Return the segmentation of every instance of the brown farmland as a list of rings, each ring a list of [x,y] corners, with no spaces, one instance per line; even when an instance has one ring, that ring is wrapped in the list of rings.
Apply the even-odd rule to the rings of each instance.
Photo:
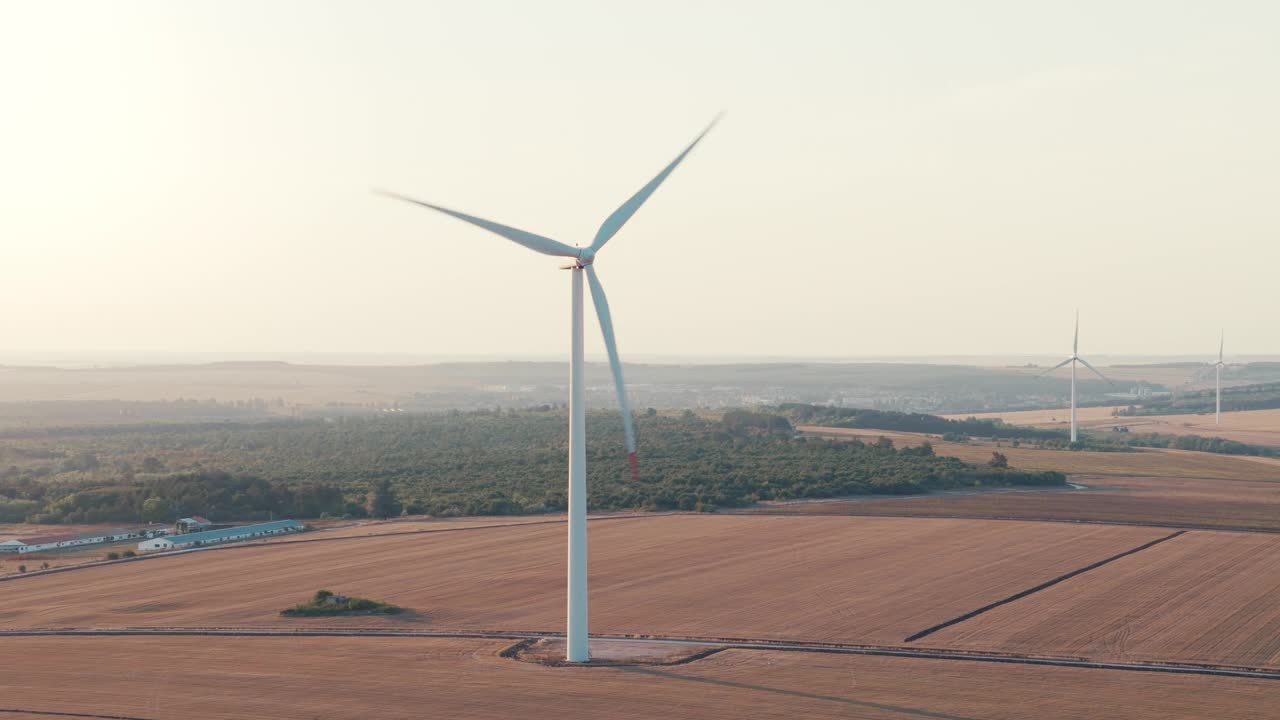
[[[552,524],[565,522],[566,515],[560,511],[530,515],[513,515],[438,517],[428,515],[406,516],[387,520],[331,521],[320,521],[312,523],[316,532],[302,537],[304,539],[321,538],[340,538],[413,533],[425,533],[472,528],[495,527],[528,524]],[[655,518],[661,513],[625,511],[597,512],[591,515],[593,520],[622,519],[640,517]],[[299,536],[288,536],[284,538],[268,538],[260,542],[285,542],[298,540]]]
[[[1081,427],[1109,432],[1114,426],[1126,426],[1131,432],[1220,437],[1250,444],[1280,446],[1280,409],[1223,412],[1221,425],[1215,425],[1213,413],[1145,416],[1113,416],[1114,407],[1090,407],[1078,409],[1078,422]],[[1010,424],[1054,428],[1069,428],[1069,409],[1058,409],[986,413],[976,415],[979,419],[1001,419]],[[958,419],[976,416],[974,415],[952,415],[947,417]]]
[[[1177,527],[1259,529],[1280,531],[1280,482],[1215,480],[1179,478],[1077,475],[1071,481],[1089,486],[1083,491],[1031,489],[897,497],[876,497],[769,504],[751,508],[744,512],[800,514],[837,514],[882,516],[957,517],[1031,520],[1056,520],[1169,525]]]
[[[956,457],[967,462],[984,463],[990,460],[994,451],[1004,453],[1013,467],[1028,470],[1055,470],[1071,474],[1078,473],[1114,475],[1262,480],[1280,481],[1280,464],[1272,458],[1250,458],[1200,452],[1165,450],[1143,450],[1131,452],[1100,452],[1041,449],[1025,446],[1015,448],[1003,441],[999,446],[988,441],[961,443],[946,442],[924,434],[800,425],[799,430],[813,436],[835,438],[860,438],[865,441],[873,441],[880,436],[889,437],[899,446],[918,445],[927,441],[933,445],[937,454]]]
[[[297,720],[459,718],[473,720],[519,718],[611,718],[627,720],[674,717],[777,718],[984,720],[1021,720],[1029,716],[1050,720],[1162,720],[1173,717],[1262,718],[1274,712],[1276,681],[954,661],[847,656],[810,653],[727,650],[689,664],[669,667],[556,668],[499,658],[506,641],[388,638],[88,637],[75,638],[5,638],[9,656],[23,658],[0,675],[0,707],[11,710],[152,719],[227,720],[262,718]],[[42,717],[23,713],[13,718]]]
[[[916,631],[1084,565],[1167,534],[1165,529],[959,520],[826,517],[666,516],[591,523],[592,630],[606,632],[896,643]],[[564,622],[564,525],[535,525],[416,535],[362,538],[333,542],[263,545],[166,557],[15,580],[3,585],[7,604],[0,614],[0,628],[46,627],[351,625],[400,627],[557,630]],[[409,616],[283,620],[277,613],[321,588],[387,601],[418,612]]]
[[[1237,533],[1191,532],[938,632],[921,642],[931,647],[951,647],[1078,656],[1107,660],[1138,661],[1156,659],[1257,667],[1280,667],[1280,537]]]
[[[545,514],[520,516],[482,516],[437,518],[429,516],[412,516],[387,520],[339,521],[330,520],[313,522],[314,532],[301,537],[290,535],[250,541],[241,544],[286,543],[317,539],[332,539],[384,535],[443,532],[481,527],[505,526],[531,523],[552,524],[565,521],[563,514]],[[43,568],[46,562],[51,569],[100,562],[107,558],[108,553],[136,552],[137,539],[115,543],[84,546],[36,553],[0,555],[0,576],[22,574],[18,568],[24,566],[32,571]],[[41,534],[48,534],[55,528],[59,531],[71,527],[90,529],[117,526],[13,525],[19,528],[41,528]],[[628,516],[624,512],[613,517]]]
[[[137,539],[107,544],[84,546],[59,550],[18,554],[0,554],[0,576],[23,574],[19,568],[25,567],[30,571],[44,568],[46,564],[50,569],[97,562],[107,559],[108,553],[114,553],[118,556],[125,551],[136,551]]]
[[[468,528],[501,526],[534,523],[549,523],[564,522],[564,513],[548,513],[539,515],[442,517],[422,516],[411,516],[388,520],[341,521],[318,526],[313,534],[301,536],[290,536],[286,539],[269,539],[262,542],[280,542],[300,539],[360,537],[403,533],[430,532]]]
[[[1033,410],[988,412],[982,413],[965,413],[944,415],[945,418],[961,420],[971,418],[1001,420],[1009,424],[1045,427],[1069,427],[1070,408],[1049,408]],[[1093,423],[1112,421],[1115,412],[1125,406],[1094,406],[1077,408],[1077,422],[1082,426],[1087,426]]]

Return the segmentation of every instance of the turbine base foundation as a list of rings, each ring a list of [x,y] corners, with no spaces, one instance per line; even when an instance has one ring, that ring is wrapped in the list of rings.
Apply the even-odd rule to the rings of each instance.
[[[640,640],[605,639],[591,639],[590,644],[590,660],[586,662],[570,662],[565,659],[566,651],[565,641],[560,637],[521,641],[503,651],[502,656],[519,661],[558,667],[623,666],[643,665],[658,666],[683,664],[703,658],[721,650],[720,646],[708,645],[664,643]]]

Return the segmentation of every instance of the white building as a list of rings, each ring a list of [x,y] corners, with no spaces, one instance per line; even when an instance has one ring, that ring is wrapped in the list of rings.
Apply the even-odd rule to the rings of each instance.
[[[301,531],[304,527],[294,520],[281,520],[265,523],[239,526],[203,532],[180,534],[150,539],[138,544],[138,550],[142,552],[182,549],[249,540]]]
[[[11,539],[0,543],[0,552],[22,554],[54,550],[143,538],[149,538],[169,533],[168,527],[163,525],[150,525],[145,527],[104,529],[75,533],[68,533]]]

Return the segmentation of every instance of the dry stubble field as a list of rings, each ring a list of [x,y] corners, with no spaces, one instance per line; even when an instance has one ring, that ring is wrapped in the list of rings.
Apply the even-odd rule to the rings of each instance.
[[[1081,427],[1109,432],[1114,426],[1127,426],[1131,432],[1220,437],[1246,443],[1280,447],[1280,409],[1255,410],[1223,413],[1221,425],[1215,425],[1213,414],[1190,414],[1124,417],[1111,415],[1115,408],[1109,407],[1078,408],[1078,422]],[[976,417],[983,419],[1001,419],[1010,424],[1054,428],[1069,428],[1069,409],[1060,409],[988,413],[945,416],[954,419]]]
[[[1025,446],[1014,448],[1004,441],[1000,444],[977,440],[967,443],[946,442],[926,434],[810,426],[801,426],[797,429],[812,436],[872,441],[881,436],[890,438],[900,447],[918,445],[927,441],[933,445],[937,454],[956,457],[967,462],[982,463],[990,461],[995,450],[1007,456],[1012,466],[1027,470],[1055,470],[1070,474],[1081,473],[1101,475],[1182,477],[1208,479],[1280,481],[1280,463],[1271,458],[1254,458],[1197,452],[1169,450],[1142,450],[1131,452],[1100,452],[1041,449]]]
[[[1277,681],[961,661],[841,656],[807,652],[727,650],[687,665],[640,668],[551,668],[499,658],[508,641],[407,638],[6,637],[6,649],[21,660],[0,676],[0,718],[72,712],[148,720],[179,716],[190,718],[513,717],[690,717],[991,718],[1261,718],[1273,711]],[[1169,533],[1161,528],[925,518],[716,516],[674,515],[592,522],[592,628],[595,632],[748,637],[900,645],[907,635]],[[337,542],[273,542],[7,581],[0,628],[162,626],[353,626],[425,629],[519,629],[557,631],[563,624],[563,524],[543,518],[496,519],[527,526],[481,528],[495,519],[369,523],[315,533]],[[1125,662],[1160,661],[1279,667],[1280,536],[1194,531],[1061,582],[912,643],[921,647],[1074,656]],[[792,513],[963,515],[1275,527],[1280,501],[1277,466],[1197,453],[1064,453],[1005,447],[1000,449],[1022,468],[1071,460],[1071,470],[1128,463],[1136,476],[1171,467],[1172,477],[1078,477],[1098,489],[853,500],[782,506]],[[321,587],[386,600],[417,610],[405,618],[286,620],[276,613]],[[994,447],[932,442],[943,452],[982,462]],[[846,431],[869,438],[885,433],[901,444],[924,441],[911,434]],[[378,534],[471,527],[457,532]]]
[[[1091,487],[1085,491],[1024,490],[1012,492],[978,492],[960,495],[939,494],[899,498],[857,498],[765,505],[750,511],[774,513],[840,513],[854,515],[958,517],[1163,524],[1184,527],[1280,530],[1280,462],[1273,458],[1238,457],[1176,450],[1154,450],[1120,453],[1046,450],[980,441],[952,443],[920,434],[803,426],[808,434],[836,438],[860,438],[867,442],[883,434],[902,447],[931,441],[937,453],[976,463],[986,462],[996,450],[1006,455],[1014,467],[1035,470],[1058,470],[1071,474],[1071,481]]]
[[[387,520],[331,521],[326,524],[318,523],[314,533],[302,536],[289,536],[287,540],[318,538],[339,538],[358,537],[404,533],[448,531],[469,528],[527,524],[549,524],[564,521],[565,515],[561,513],[550,513],[542,515],[503,516],[434,517],[430,516],[412,516]],[[262,542],[281,542],[281,539],[267,539]]]
[[[775,514],[837,514],[883,516],[956,517],[1031,520],[1085,521],[1115,523],[1153,523],[1181,527],[1258,529],[1280,531],[1280,482],[1213,480],[1183,478],[1074,475],[1072,481],[1090,486],[1086,491],[1021,490],[950,495],[857,498],[773,504],[752,508],[747,511]]]
[[[927,637],[923,643],[929,646],[1055,654],[1124,661],[1167,659],[1214,664],[1280,668],[1280,536],[1193,531]]]
[[[406,638],[96,637],[4,637],[9,656],[23,658],[0,676],[0,709],[140,718],[194,718],[513,717],[710,717],[953,718],[1069,718],[1266,717],[1277,681],[944,660],[841,656],[807,652],[726,650],[685,666],[618,668],[551,668],[498,657],[508,640]],[[1168,533],[1156,528],[938,519],[676,515],[592,522],[593,631],[804,639],[898,645],[906,635]],[[245,547],[80,570],[8,582],[0,626],[365,626],[557,630],[563,621],[563,524],[551,524]],[[1275,664],[1274,649],[1258,639],[1277,636],[1265,597],[1279,589],[1244,583],[1250,577],[1280,577],[1266,559],[1280,537],[1196,532],[1219,545],[1189,545],[1166,560],[1160,552],[1193,535],[1183,535],[932,635],[917,645],[1142,660]],[[406,618],[285,622],[275,612],[321,586],[396,602],[421,612]],[[1188,564],[1178,557],[1237,557],[1238,562]],[[1026,625],[1026,615],[1052,617],[1059,621]],[[1149,566],[1138,575],[1108,570]]]
[[[439,518],[428,516],[415,516],[390,520],[365,520],[353,522],[346,520],[324,520],[311,522],[316,532],[301,537],[308,540],[322,538],[332,539],[381,535],[445,532],[469,528],[525,524],[553,524],[564,520],[562,513],[525,516],[486,516]],[[120,553],[127,550],[136,551],[137,540],[116,543],[86,546],[37,553],[0,555],[0,576],[23,574],[19,568],[25,567],[29,570],[41,569],[46,562],[51,569],[104,561],[108,553]],[[52,525],[0,524],[0,540],[12,538],[76,532],[116,527],[120,525]],[[296,535],[250,541],[246,544],[292,542],[300,540]]]
[[[1068,571],[1167,534],[1165,529],[987,521],[832,517],[666,516],[591,523],[592,629],[598,632],[766,638],[821,641],[896,643],[912,633]],[[564,525],[539,525],[458,532],[249,547],[188,554],[22,579],[5,584],[0,628],[50,627],[355,625],[449,629],[557,630],[563,625]],[[285,622],[277,613],[321,588],[392,602],[420,613],[409,617],[294,620]]]
[[[10,656],[26,659],[0,674],[0,708],[134,719],[240,720],[259,717],[286,720],[408,719],[605,718],[628,720],[667,718],[853,719],[1018,720],[1033,717],[1049,720],[1162,720],[1175,717],[1264,718],[1274,711],[1276,681],[914,659],[727,650],[690,664],[666,667],[559,668],[516,662],[498,656],[509,642],[484,640],[356,638],[25,637],[4,639]],[[0,710],[0,718],[38,718],[42,715],[8,714]]]

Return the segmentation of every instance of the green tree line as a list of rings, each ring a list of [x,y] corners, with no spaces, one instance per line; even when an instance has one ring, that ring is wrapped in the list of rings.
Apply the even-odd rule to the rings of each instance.
[[[390,515],[402,511],[440,515],[513,514],[563,510],[566,505],[566,416],[561,409],[478,412],[188,427],[178,426],[116,428],[100,435],[55,432],[5,443],[0,461],[0,520],[68,523],[161,520],[198,512],[217,520],[295,517]],[[620,419],[613,413],[590,413],[588,425],[589,507],[594,510],[707,510],[769,500],[828,497],[870,493],[915,493],[974,484],[1063,484],[1064,475],[971,464],[934,454],[930,447],[897,449],[887,440],[872,443],[834,441],[797,437],[787,416],[736,410],[717,418],[649,413],[635,418],[640,441],[641,480],[630,481]]]
[[[859,428],[944,435],[948,434],[999,439],[1069,439],[1069,434],[1063,431],[1006,424],[998,419],[950,419],[930,414],[798,404],[782,404],[777,410],[800,423],[847,428]]]

